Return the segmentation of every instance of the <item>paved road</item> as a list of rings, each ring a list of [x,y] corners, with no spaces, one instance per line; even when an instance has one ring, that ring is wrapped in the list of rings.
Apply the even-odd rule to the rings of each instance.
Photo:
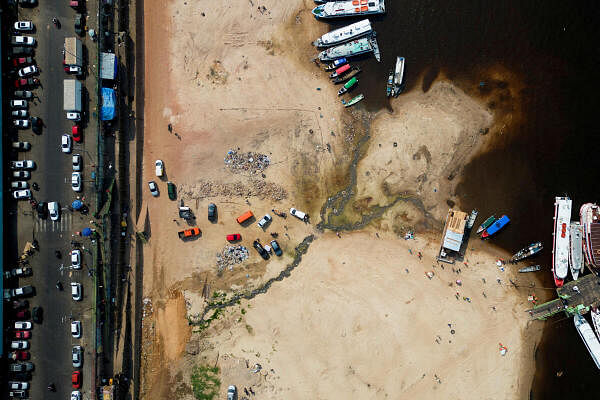
[[[34,327],[31,348],[32,360],[36,367],[31,384],[30,397],[38,399],[68,399],[72,390],[70,381],[72,372],[71,351],[73,345],[78,344],[84,346],[83,391],[85,400],[90,398],[93,342],[92,316],[93,278],[87,273],[92,262],[89,250],[84,250],[83,270],[71,270],[69,256],[72,239],[80,240],[85,248],[89,247],[89,241],[71,235],[89,225],[90,218],[65,208],[78,196],[71,188],[70,177],[72,170],[71,155],[63,154],[60,149],[60,136],[64,133],[70,133],[72,124],[66,120],[63,108],[63,80],[66,76],[62,68],[62,51],[65,37],[74,36],[73,21],[75,11],[68,6],[68,1],[43,1],[39,7],[19,10],[19,19],[33,21],[37,29],[34,35],[38,42],[35,59],[40,71],[41,87],[34,91],[38,98],[30,107],[31,116],[40,116],[45,124],[42,135],[35,135],[29,130],[20,131],[18,135],[19,140],[29,141],[33,146],[30,152],[18,154],[18,159],[33,159],[37,164],[37,168],[32,174],[31,182],[37,182],[41,189],[33,194],[38,201],[58,201],[63,208],[60,221],[40,220],[27,202],[21,201],[18,205],[18,213],[10,219],[17,224],[18,236],[9,239],[8,247],[20,252],[28,240],[37,239],[41,250],[33,255],[30,262],[34,272],[33,277],[20,280],[19,285],[32,284],[36,289],[36,295],[30,299],[31,306],[42,306],[44,310],[44,322]],[[84,160],[84,191],[80,196],[93,197],[94,187],[90,179],[92,159],[96,154],[96,136],[95,121],[91,121],[88,129],[84,129],[84,142],[74,144],[73,154],[80,153]],[[70,333],[70,319],[82,320],[84,335],[82,339],[73,339]],[[76,302],[71,299],[70,282],[81,282],[83,286],[84,301]],[[54,382],[58,391],[52,394],[48,393],[46,387],[49,382]],[[61,22],[61,30],[54,27],[51,21],[56,16]],[[56,281],[61,281],[65,290],[61,292],[55,288]],[[61,260],[55,257],[54,250],[60,250],[63,256]],[[85,37],[84,46],[94,46]],[[7,206],[14,211],[15,202]],[[7,233],[15,229],[8,226]],[[17,154],[12,154],[10,159],[15,159]],[[93,84],[88,90],[95,91]],[[94,81],[92,76],[87,81]]]

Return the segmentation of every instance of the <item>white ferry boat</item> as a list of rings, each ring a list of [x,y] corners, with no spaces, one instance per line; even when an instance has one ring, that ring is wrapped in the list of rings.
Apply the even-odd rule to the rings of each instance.
[[[328,47],[343,43],[360,37],[369,34],[372,30],[371,22],[367,19],[355,23],[326,33],[315,41],[313,44],[317,47]]]
[[[580,273],[583,273],[584,262],[583,257],[583,228],[579,222],[572,222],[570,228],[570,269],[574,280],[577,280]]]
[[[381,14],[385,13],[385,0],[352,0],[350,1],[340,1],[330,2],[317,6],[312,10],[312,14],[318,19],[337,18]]]
[[[582,316],[577,314],[574,317],[574,323],[577,330],[579,334],[586,346],[593,360],[598,368],[600,369],[600,343],[586,319]]]
[[[569,269],[570,240],[569,240],[572,200],[567,197],[555,197],[554,231],[552,261],[553,268],[552,269],[555,283],[557,287],[562,287],[567,276]]]
[[[592,320],[594,329],[600,341],[600,311],[597,307],[593,307],[590,313]]]
[[[597,204],[587,203],[580,207],[580,222],[583,227],[584,249],[585,260],[589,268],[600,268],[600,209]]]

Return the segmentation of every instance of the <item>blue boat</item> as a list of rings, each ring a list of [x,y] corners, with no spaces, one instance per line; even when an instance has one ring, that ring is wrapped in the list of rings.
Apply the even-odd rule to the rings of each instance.
[[[505,215],[503,215],[503,216],[486,229],[484,231],[481,236],[483,238],[487,238],[495,234],[510,222],[510,219]]]
[[[345,58],[340,58],[335,60],[334,61],[334,62],[326,66],[325,70],[328,71],[336,69],[341,66],[347,63],[347,59]]]

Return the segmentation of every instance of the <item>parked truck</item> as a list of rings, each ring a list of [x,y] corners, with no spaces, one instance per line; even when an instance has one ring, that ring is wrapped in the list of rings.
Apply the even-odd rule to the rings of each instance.
[[[80,39],[76,37],[66,37],[64,43],[64,62],[65,66],[78,66],[83,67],[83,60],[82,43]]]
[[[200,229],[198,227],[195,227],[187,229],[178,232],[178,235],[180,239],[187,239],[199,236],[201,233]]]
[[[81,82],[74,79],[64,79],[64,111],[69,112],[82,112],[82,86]]]

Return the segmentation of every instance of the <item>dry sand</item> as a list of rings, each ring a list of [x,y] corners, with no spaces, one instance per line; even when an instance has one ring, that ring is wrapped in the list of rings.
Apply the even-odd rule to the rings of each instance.
[[[143,331],[142,399],[191,398],[189,383],[190,366],[207,363],[221,367],[222,394],[229,384],[254,388],[258,398],[450,398],[522,399],[530,386],[533,348],[540,332],[527,328],[524,299],[528,293],[494,283],[498,274],[505,284],[508,278],[493,265],[497,256],[488,244],[468,253],[469,267],[463,266],[460,276],[433,264],[441,218],[453,200],[455,180],[465,163],[494,137],[497,120],[491,110],[447,81],[436,82],[427,93],[408,93],[393,102],[396,114],[368,116],[359,108],[344,111],[324,73],[309,61],[315,53],[309,42],[327,29],[310,16],[311,1],[233,1],[226,4],[205,0],[171,1],[145,0],[146,51],[144,164],[143,179],[158,181],[162,196],[153,199],[144,186],[143,211],[136,226],[141,230],[148,220],[150,240],[144,251],[144,293],[148,302]],[[336,235],[315,230],[324,201],[347,183],[355,139],[368,132],[371,136],[357,168],[356,194],[335,224],[349,223],[375,207],[396,204],[359,232]],[[229,293],[259,286],[292,262],[295,246],[312,233],[317,237],[299,266],[285,279],[251,301],[229,309],[205,331],[194,330],[186,320],[200,312],[215,289]],[[178,184],[180,197],[195,211],[203,237],[191,242],[180,242],[176,232],[186,226],[177,216],[177,204],[166,196],[166,180]],[[222,161],[229,149],[267,154],[272,162],[262,175],[233,174]],[[264,233],[254,223],[241,228],[234,219],[249,208],[259,218],[273,208],[287,211],[291,205],[310,212],[312,224],[276,217]],[[225,234],[240,232],[251,258],[218,276],[214,256],[226,244]],[[252,247],[253,239],[270,240],[269,232],[277,232],[285,255],[263,262]],[[219,221],[211,225],[205,217],[209,201],[219,205]],[[160,182],[154,175],[154,160],[163,159],[167,176]],[[274,190],[267,193],[249,194],[257,179]],[[402,241],[404,231],[417,227],[417,241]],[[458,301],[454,296],[457,277],[463,280]],[[498,355],[500,341],[510,349],[505,357]],[[428,281],[423,272],[434,269],[437,277]],[[249,373],[255,363],[261,363],[261,373]],[[274,201],[273,192],[286,195]],[[211,185],[210,197],[203,190]],[[422,261],[414,252],[423,251]]]

